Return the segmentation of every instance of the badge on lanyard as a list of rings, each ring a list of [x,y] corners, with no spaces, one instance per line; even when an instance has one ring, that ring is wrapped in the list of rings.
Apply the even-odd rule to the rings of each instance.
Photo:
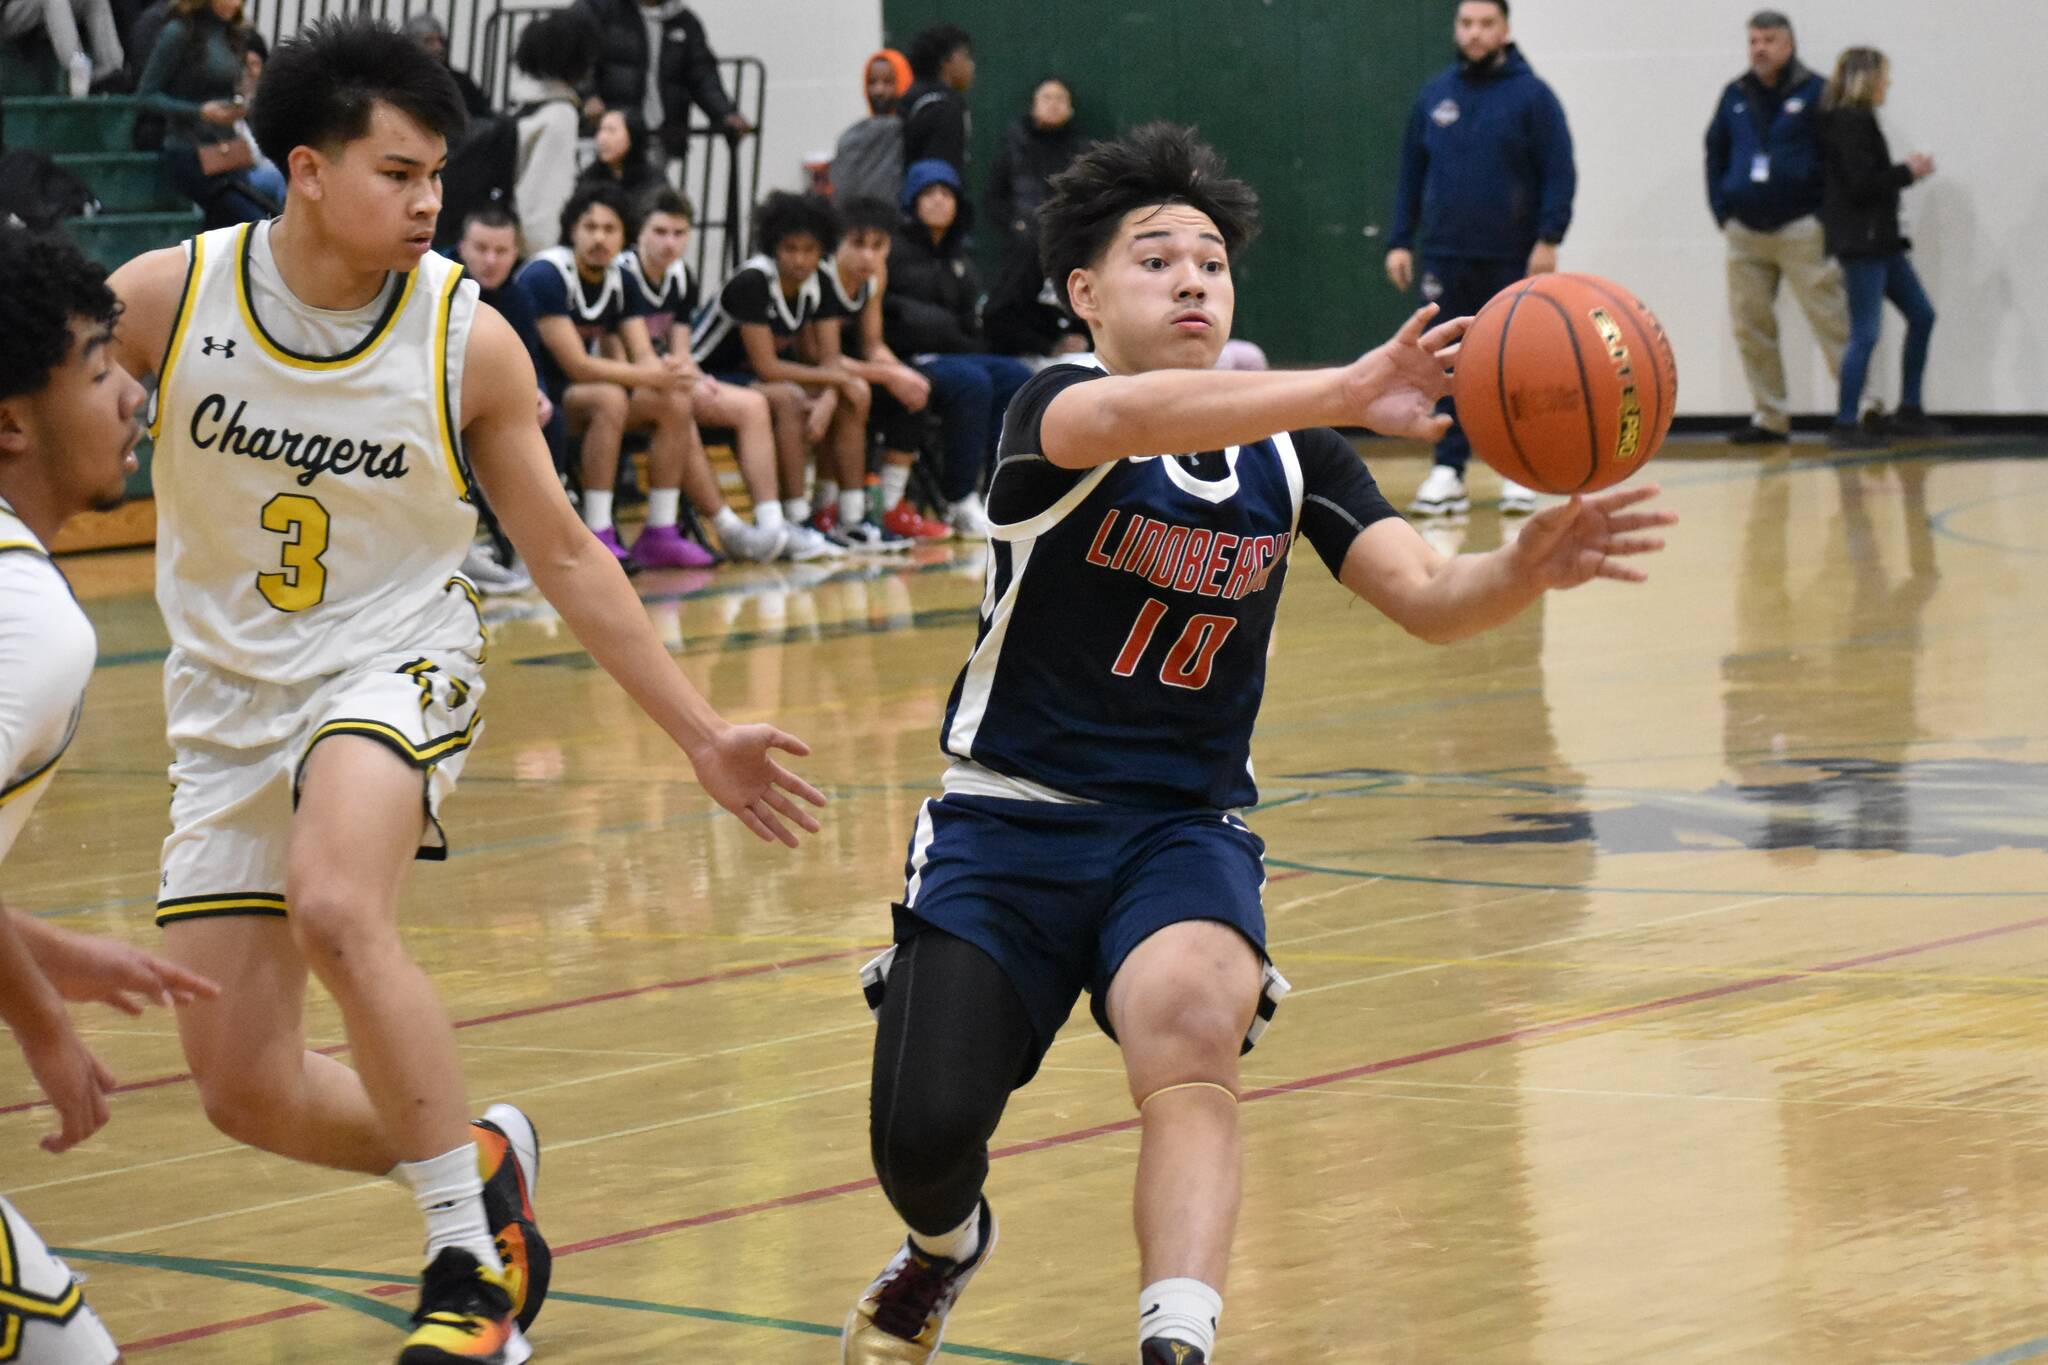
[[[1750,178],[1753,183],[1763,184],[1768,182],[1770,178],[1770,159],[1767,153],[1759,152],[1753,156],[1750,172]]]

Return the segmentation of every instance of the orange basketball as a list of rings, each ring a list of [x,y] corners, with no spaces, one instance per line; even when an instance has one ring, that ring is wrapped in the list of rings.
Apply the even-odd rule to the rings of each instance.
[[[1504,478],[1554,495],[1592,492],[1626,480],[1661,447],[1673,419],[1677,383],[1675,360],[1667,335],[1651,312],[1625,288],[1589,274],[1557,273],[1526,278],[1498,294],[1480,311],[1464,338],[1456,360],[1453,391],[1459,422],[1475,451]]]

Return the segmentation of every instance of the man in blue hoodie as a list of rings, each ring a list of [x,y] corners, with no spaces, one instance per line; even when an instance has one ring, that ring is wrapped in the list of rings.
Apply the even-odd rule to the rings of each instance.
[[[1817,124],[1824,80],[1798,62],[1791,20],[1780,11],[1761,10],[1750,19],[1748,30],[1749,72],[1726,86],[1706,135],[1706,180],[1710,207],[1727,240],[1728,297],[1738,348],[1755,404],[1754,416],[1728,438],[1736,444],[1774,444],[1790,439],[1787,386],[1780,353],[1775,306],[1781,280],[1789,283],[1834,374],[1838,376],[1849,328],[1841,271],[1825,251],[1819,218],[1824,186]]]
[[[1556,270],[1558,248],[1570,223],[1576,178],[1570,135],[1562,107],[1551,89],[1537,77],[1510,38],[1508,0],[1461,0],[1454,22],[1459,61],[1423,87],[1409,121],[1385,271],[1395,288],[1405,291],[1415,282],[1414,245],[1418,229],[1424,244],[1420,284],[1423,300],[1439,304],[1445,317],[1477,313],[1494,294],[1525,276]],[[1454,423],[1436,447],[1435,464],[1409,507],[1424,515],[1459,514],[1469,509],[1463,475],[1471,450],[1446,399]],[[1532,491],[1504,481],[1501,512],[1522,515],[1535,509]]]

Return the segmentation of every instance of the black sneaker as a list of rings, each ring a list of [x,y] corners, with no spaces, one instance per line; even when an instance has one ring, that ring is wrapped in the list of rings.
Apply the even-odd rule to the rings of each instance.
[[[937,1357],[949,1311],[974,1273],[987,1261],[997,1239],[998,1223],[985,1198],[980,1205],[980,1244],[973,1258],[957,1262],[924,1254],[908,1238],[879,1277],[869,1287],[851,1311],[842,1330],[842,1365],[924,1365]]]
[[[535,1128],[524,1112],[509,1104],[494,1104],[473,1125],[487,1221],[501,1259],[521,1330],[530,1328],[545,1299],[551,1275],[551,1251],[538,1228],[535,1204],[540,1149]]]
[[[1889,448],[1892,440],[1882,432],[1861,426],[1849,426],[1835,425],[1829,430],[1828,447],[1837,450],[1876,450]]]
[[[512,1365],[531,1356],[514,1320],[511,1295],[503,1273],[486,1270],[470,1252],[452,1247],[443,1250],[424,1271],[419,1306],[410,1319],[413,1327],[398,1359],[398,1365]]]
[[[1140,1365],[1207,1365],[1207,1356],[1200,1348],[1177,1340],[1154,1336],[1144,1341],[1141,1347]]]
[[[1884,429],[1888,435],[1913,439],[1936,439],[1954,436],[1954,428],[1949,424],[1930,417],[1920,407],[1901,407],[1884,422]]]
[[[1761,426],[1751,420],[1728,435],[1727,442],[1736,445],[1788,444],[1791,439],[1789,432],[1777,432]]]

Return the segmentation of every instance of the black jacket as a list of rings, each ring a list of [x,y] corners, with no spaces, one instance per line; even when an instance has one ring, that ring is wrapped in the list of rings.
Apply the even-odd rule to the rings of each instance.
[[[1039,209],[1049,196],[1048,180],[1068,167],[1081,148],[1071,123],[1049,130],[1040,128],[1028,113],[1004,130],[1003,144],[991,173],[986,199],[993,225],[1005,238],[1031,229]]]
[[[1911,242],[1902,235],[1899,222],[1900,191],[1915,181],[1910,166],[1892,162],[1887,141],[1872,111],[1840,108],[1822,112],[1820,140],[1825,178],[1821,216],[1827,253],[1839,257],[1890,255],[1910,249]]]
[[[899,101],[898,112],[903,119],[904,163],[906,167],[926,158],[947,161],[966,180],[968,113],[965,98],[938,80],[919,80],[912,85]]]
[[[979,319],[984,291],[982,280],[966,252],[963,225],[958,223],[937,246],[927,230],[915,223],[899,228],[888,261],[888,285],[882,301],[885,342],[898,356],[906,358],[929,353],[967,353],[987,350]]]
[[[666,20],[661,48],[657,57],[663,122],[659,135],[664,148],[672,155],[682,155],[687,150],[690,103],[694,102],[716,124],[736,110],[720,80],[715,53],[711,50],[701,21],[685,7]],[[650,56],[641,0],[576,0],[576,7],[597,23],[602,40],[591,89],[608,108],[638,111],[644,106]]]

